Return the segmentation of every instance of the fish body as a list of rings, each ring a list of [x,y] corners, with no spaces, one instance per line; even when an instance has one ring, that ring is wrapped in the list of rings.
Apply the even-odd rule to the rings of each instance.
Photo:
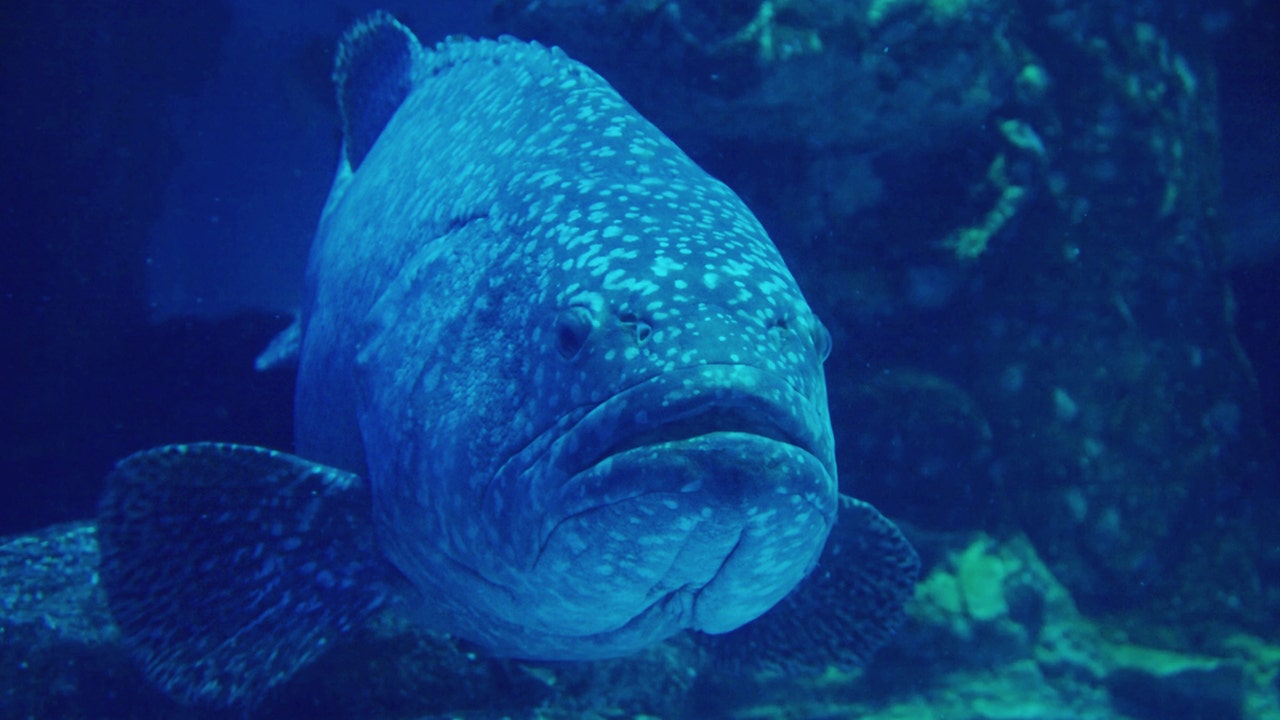
[[[312,247],[302,316],[295,415],[296,455],[240,446],[206,444],[160,448],[125,459],[113,475],[103,505],[104,581],[126,638],[152,677],[179,695],[229,702],[251,699],[310,660],[317,639],[336,635],[390,599],[429,627],[462,637],[494,654],[537,659],[589,659],[624,655],[684,630],[728,634],[772,609],[813,571],[839,515],[855,517],[847,531],[885,542],[848,577],[877,584],[873,625],[891,629],[914,575],[914,553],[893,527],[865,504],[842,513],[822,366],[831,342],[761,225],[732,191],[705,173],[596,74],[553,48],[510,40],[450,40],[428,51],[397,21],[380,13],[356,25],[341,44],[335,75],[344,127],[343,155]],[[175,640],[180,613],[212,609],[218,620]],[[182,517],[203,495],[214,495],[197,518]],[[192,566],[217,571],[201,586]],[[227,487],[252,488],[228,500]]]
[[[444,602],[451,629],[502,652],[539,657],[594,657],[625,653],[687,627],[724,632],[758,616],[795,586],[816,560],[837,510],[834,453],[821,366],[829,341],[761,226],[728,188],[708,176],[594,73],[556,51],[516,41],[454,41],[414,61],[412,88],[353,173],[342,169],[321,225],[311,266],[314,295],[305,321],[297,403],[300,455],[369,476],[380,538],[389,558],[421,589],[425,603]]]

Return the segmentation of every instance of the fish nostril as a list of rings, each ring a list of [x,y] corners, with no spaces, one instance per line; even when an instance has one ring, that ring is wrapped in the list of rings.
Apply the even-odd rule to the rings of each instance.
[[[646,344],[652,335],[652,325],[647,321],[640,318],[634,313],[626,312],[619,315],[620,322],[631,329],[638,345],[642,345]]]
[[[771,340],[780,348],[787,344],[792,333],[789,321],[784,317],[773,317],[766,321],[766,331]]]
[[[637,321],[634,326],[634,331],[637,344],[644,345],[650,338],[652,334],[652,328],[647,322],[641,321]]]
[[[564,359],[570,360],[576,357],[585,345],[595,325],[591,311],[585,306],[572,306],[560,312],[556,319],[555,338],[557,350]]]

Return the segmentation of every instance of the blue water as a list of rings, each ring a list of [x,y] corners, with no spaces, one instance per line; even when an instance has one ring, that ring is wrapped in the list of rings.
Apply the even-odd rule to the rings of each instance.
[[[634,100],[705,166],[742,194],[773,236],[837,343],[827,369],[842,468],[857,476],[856,491],[920,532],[926,564],[934,532],[1026,533],[1086,611],[1107,615],[1149,643],[1181,601],[1212,617],[1221,606],[1171,590],[1219,550],[1234,623],[1257,632],[1257,618],[1276,617],[1280,592],[1266,582],[1280,569],[1275,532],[1248,542],[1204,529],[1275,525],[1258,511],[1279,499],[1274,464],[1280,422],[1280,30],[1273,8],[1227,1],[1219,3],[1126,4],[1120,24],[1149,22],[1167,34],[1172,49],[1217,72],[1199,88],[1216,94],[1217,127],[1198,132],[1183,156],[1222,168],[1214,210],[1170,228],[1187,236],[1167,245],[1131,247],[1094,273],[1098,243],[1122,244],[1141,227],[1100,225],[1116,195],[1080,189],[1071,149],[1054,143],[1090,122],[1097,137],[1087,181],[1159,197],[1164,175],[1110,177],[1142,162],[1143,146],[1116,144],[1139,123],[1159,124],[1170,104],[1072,114],[1094,99],[1085,91],[1043,104],[1043,115],[1014,110],[1017,77],[983,77],[982,93],[958,90],[915,116],[911,132],[869,131],[845,145],[826,143],[822,123],[741,121],[744,131],[698,129],[651,88]],[[119,457],[161,443],[214,440],[291,448],[293,379],[289,369],[255,373],[252,360],[298,309],[307,249],[338,158],[339,128],[329,77],[335,39],[351,20],[378,6],[393,11],[428,43],[452,33],[489,33],[484,2],[232,2],[21,3],[0,26],[0,193],[1,441],[7,466],[0,488],[0,537],[94,516],[103,476]],[[996,204],[999,182],[981,183],[1003,150],[1005,184],[1031,187],[1030,208],[1073,215],[1078,222],[1048,239],[1035,233],[1045,215],[1018,213],[972,263],[943,250],[948,232]],[[672,72],[690,51],[660,12],[637,22],[633,42],[667,44],[663,65],[618,60],[600,70],[626,92],[648,73]],[[749,22],[760,3],[682,3],[681,27],[693,35]],[[733,99],[757,77],[747,61],[718,58],[719,66],[682,84]],[[918,47],[906,21],[889,29],[880,89],[897,92]],[[1102,1],[1044,16],[1008,17],[1009,28],[1106,27]],[[998,124],[1015,116],[1038,128],[1047,159],[1005,151]],[[1196,484],[1163,458],[1187,459],[1191,446],[1204,449],[1197,462],[1232,469],[1224,482]],[[1047,66],[1089,68],[1092,61],[1056,40],[1034,45]],[[968,65],[956,61],[928,77],[968,88]],[[1192,298],[1221,298],[1229,285],[1234,334],[1221,329],[1225,308]],[[1177,545],[1190,536],[1225,539],[1211,551]],[[1054,358],[1081,358],[1081,373],[1053,366]],[[1072,85],[1062,75],[1047,87],[1050,99]],[[859,145],[862,137],[890,138],[893,147]],[[1257,586],[1236,590],[1250,570]],[[1028,514],[1041,501],[1059,510]]]

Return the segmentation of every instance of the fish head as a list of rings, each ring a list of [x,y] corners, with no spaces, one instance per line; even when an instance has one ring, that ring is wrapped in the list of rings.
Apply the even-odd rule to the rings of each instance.
[[[542,227],[484,229],[512,240],[487,242],[486,278],[395,300],[399,312],[430,307],[441,330],[426,343],[417,331],[428,319],[384,323],[383,336],[411,335],[390,354],[419,362],[388,400],[413,412],[394,421],[398,431],[414,428],[410,438],[390,433],[384,447],[371,447],[370,458],[400,458],[398,467],[383,473],[395,486],[381,493],[395,559],[434,594],[468,582],[468,605],[452,615],[487,614],[546,637],[601,638],[599,645],[629,651],[684,628],[723,633],[752,620],[785,596],[812,568],[835,518],[837,490],[834,450],[822,365],[832,343],[763,231],[727,188],[712,186],[741,229],[712,233],[678,221],[658,238],[623,240],[602,217],[566,230],[551,252],[536,241]],[[466,568],[458,579],[440,581],[441,566]],[[423,552],[424,537],[437,540],[441,558]],[[506,627],[488,643],[497,648],[515,633]],[[496,625],[478,620],[465,634],[475,636]]]
[[[763,228],[733,191],[704,172],[585,68],[557,85],[554,100],[539,106],[535,89],[523,89],[512,134],[523,138],[434,155],[428,167],[413,158],[409,141],[389,147],[384,137],[437,137],[465,124],[434,128],[435,115],[415,110],[420,95],[411,95],[364,164],[393,178],[438,176],[461,184],[445,198],[473,197],[465,207],[433,205],[437,217],[409,223],[436,228],[374,305],[357,353],[362,435],[386,554],[434,603],[449,605],[443,625],[502,654],[563,658],[620,655],[687,628],[716,633],[730,631],[769,610],[813,568],[837,513],[836,467],[822,366],[831,342]],[[364,228],[413,198],[361,193],[358,174],[349,193]]]

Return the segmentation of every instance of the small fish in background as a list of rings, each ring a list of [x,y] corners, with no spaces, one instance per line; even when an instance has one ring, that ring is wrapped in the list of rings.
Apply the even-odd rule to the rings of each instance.
[[[618,657],[689,629],[728,667],[817,667],[863,663],[894,631],[917,575],[918,559],[898,530],[866,503],[839,495],[822,363],[831,344],[765,231],[735,194],[698,167],[592,71],[553,48],[510,40],[449,40],[428,51],[391,15],[376,13],[350,29],[340,44],[335,73],[344,133],[342,157],[311,253],[299,335],[280,347],[297,348],[296,455],[256,447],[209,443],[161,447],[125,458],[109,477],[101,508],[102,580],[124,639],[151,679],[182,700],[250,707],[370,613],[389,605],[499,656],[550,660]]]

